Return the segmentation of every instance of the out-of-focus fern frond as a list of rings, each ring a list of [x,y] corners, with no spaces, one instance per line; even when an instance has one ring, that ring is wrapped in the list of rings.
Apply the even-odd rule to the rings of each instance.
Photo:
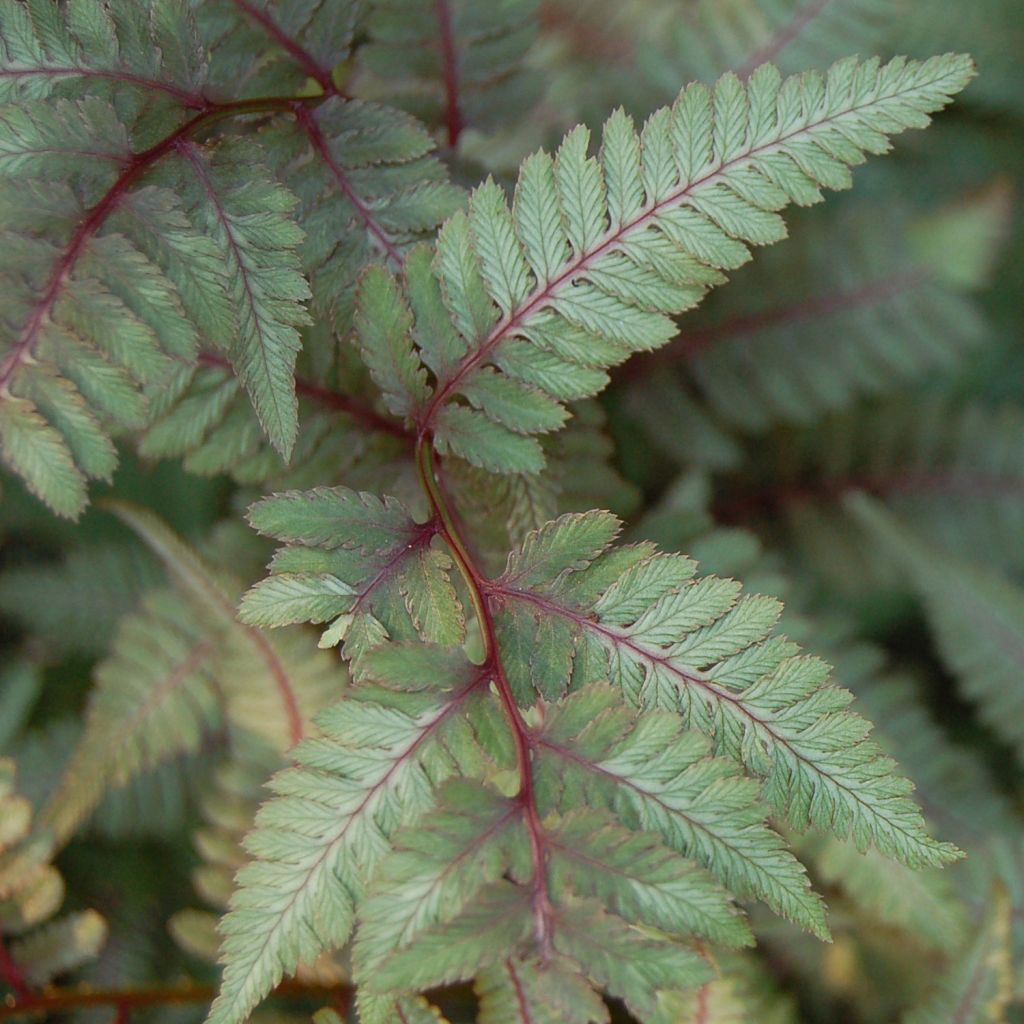
[[[744,486],[722,494],[715,511],[728,522],[755,525],[765,520],[785,527],[785,536],[802,563],[843,591],[858,593],[871,583],[905,589],[906,577],[894,572],[892,560],[865,541],[863,531],[842,511],[842,498],[862,490],[905,519],[931,543],[1003,570],[1024,567],[1024,446],[1024,413],[1012,402],[997,407],[936,394],[918,394],[899,401],[859,407],[846,415],[828,418],[811,430],[779,432],[759,447],[757,464]]]
[[[230,743],[250,743],[255,736],[279,755],[303,736],[312,715],[344,687],[343,670],[326,654],[317,650],[312,636],[292,631],[271,640],[235,620],[233,594],[239,587],[228,574],[211,569],[152,514],[120,505],[117,509],[164,562],[177,587],[148,594],[142,612],[123,620],[109,657],[98,668],[86,727],[60,785],[43,811],[43,822],[62,842],[95,807],[108,787],[123,785],[139,772],[181,755],[195,754],[211,736],[224,731]]]
[[[985,284],[1000,243],[1009,198],[1005,187],[998,186],[954,206],[907,222],[899,209],[847,211],[845,217],[808,215],[797,222],[794,241],[782,248],[769,250],[751,267],[737,271],[730,287],[715,292],[704,306],[681,319],[681,340],[647,360],[647,369],[665,374],[664,363],[674,367],[683,405],[688,391],[707,403],[716,421],[747,432],[761,432],[780,422],[808,422],[850,406],[858,398],[884,395],[918,379],[957,368],[985,339],[983,320],[972,294]],[[642,395],[651,378],[640,361],[636,390]],[[651,405],[638,396],[635,405],[640,415]]]
[[[520,118],[540,95],[540,76],[523,69],[523,59],[536,35],[537,0],[506,0],[484,4],[466,0],[439,0],[435,3],[424,3],[419,0],[383,0],[374,4],[368,19],[369,43],[359,50],[359,62],[372,72],[372,82],[365,85],[432,125],[444,127],[447,144],[454,145],[464,129],[495,130]]]
[[[5,980],[16,988],[48,983],[56,976],[75,969],[95,958],[106,939],[108,926],[96,911],[87,910],[52,919],[63,901],[65,883],[50,862],[54,851],[53,843],[47,835],[32,832],[32,808],[29,802],[14,792],[14,762],[3,758],[0,762],[0,943],[8,936],[15,936],[9,944],[4,943]]]

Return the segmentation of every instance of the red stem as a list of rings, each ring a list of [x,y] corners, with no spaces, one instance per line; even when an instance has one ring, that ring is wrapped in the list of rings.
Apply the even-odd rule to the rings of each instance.
[[[248,0],[234,0],[235,5],[248,16],[258,23],[272,39],[292,56],[307,75],[318,83],[327,95],[332,95],[337,93],[330,69],[324,67],[296,40],[290,36],[267,14],[266,10],[257,7]]]
[[[530,841],[533,876],[533,906],[535,921],[535,934],[544,957],[551,953],[551,906],[548,888],[545,841],[534,789],[533,768],[534,738],[517,705],[503,665],[492,612],[486,596],[490,583],[474,562],[460,533],[437,480],[436,456],[429,438],[421,437],[416,444],[416,460],[419,477],[437,522],[438,533],[447,544],[463,576],[481,631],[484,648],[484,668],[489,670],[511,730],[516,751],[520,787],[517,799],[522,809]]]
[[[310,112],[304,107],[298,105],[295,109],[295,115],[299,125],[307,135],[313,148],[322,160],[334,178],[339,188],[354,208],[380,246],[396,267],[402,267],[404,260],[402,255],[384,229],[377,221],[368,207],[352,186],[344,171],[335,159],[318,125]]]
[[[21,968],[15,961],[9,952],[2,938],[0,938],[0,978],[13,990],[16,1002],[20,1002],[30,997],[30,990]]]
[[[435,12],[438,28],[445,95],[445,117],[448,143],[450,147],[455,148],[464,125],[459,100],[458,60],[448,0],[435,0]]]

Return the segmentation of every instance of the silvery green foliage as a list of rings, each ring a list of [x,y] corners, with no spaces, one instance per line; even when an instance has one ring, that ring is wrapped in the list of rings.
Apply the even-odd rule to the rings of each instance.
[[[779,212],[851,185],[851,170],[906,128],[922,128],[974,75],[967,56],[840,62],[788,78],[767,63],[686,88],[639,126],[620,108],[594,139],[583,125],[523,162],[510,195],[490,178],[465,197],[435,155],[433,131],[404,111],[348,95],[342,63],[391,68],[405,32],[437,46],[449,144],[471,120],[472,89],[452,107],[453,70],[482,93],[515,83],[533,31],[532,4],[434,6],[434,21],[397,4],[238,0],[1,0],[0,196],[10,297],[0,369],[0,451],[6,464],[57,513],[74,518],[86,507],[88,480],[110,480],[118,457],[113,438],[139,438],[146,457],[185,456],[187,470],[283,485],[248,511],[255,533],[279,543],[267,576],[235,600],[269,545],[219,534],[227,553],[211,561],[139,508],[115,507],[161,559],[170,581],[123,621],[102,663],[81,740],[41,816],[52,844],[65,842],[109,787],[219,742],[225,749],[216,785],[251,808],[253,765],[278,768],[241,848],[230,813],[205,808],[206,903],[222,902],[226,866],[239,868],[220,931],[223,974],[211,1024],[241,1024],[286,976],[307,976],[343,950],[363,1022],[437,1020],[422,993],[455,982],[475,985],[482,1024],[518,1020],[606,1022],[611,997],[646,1024],[670,1024],[700,1001],[723,1014],[757,1003],[743,968],[720,980],[716,964],[740,963],[755,939],[747,904],[760,903],[819,940],[831,935],[826,910],[788,836],[810,831],[907,872],[954,862],[960,851],[930,836],[905,780],[821,661],[775,630],[782,607],[651,543],[621,543],[622,520],[608,511],[559,512],[550,473],[595,449],[593,417],[552,440],[632,355],[661,348],[678,334],[676,319],[787,229]],[[485,492],[503,512],[497,530],[475,532],[483,504],[469,492]],[[62,970],[75,936],[59,936],[44,953]],[[177,918],[197,949],[207,920]]]

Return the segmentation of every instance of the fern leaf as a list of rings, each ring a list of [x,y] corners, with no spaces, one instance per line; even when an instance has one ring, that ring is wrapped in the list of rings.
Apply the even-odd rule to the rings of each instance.
[[[144,769],[180,754],[194,754],[208,735],[220,726],[222,712],[214,669],[216,657],[216,640],[190,607],[182,605],[175,594],[160,590],[148,594],[139,613],[125,617],[113,642],[112,656],[98,666],[85,729],[66,770],[63,782],[44,809],[40,820],[63,840],[95,809],[108,787],[121,786]]]
[[[912,866],[943,863],[957,856],[955,848],[930,840],[910,796],[910,784],[891,773],[892,764],[867,737],[868,724],[847,709],[852,695],[827,683],[827,667],[815,659],[802,656],[785,639],[768,637],[779,609],[770,600],[738,596],[739,585],[710,577],[692,581],[693,562],[643,546],[611,553],[579,572],[550,572],[543,586],[524,587],[502,576],[492,584],[496,623],[541,649],[553,673],[538,680],[542,692],[557,691],[557,666],[572,667],[572,687],[611,677],[631,703],[647,708],[666,707],[682,714],[684,722],[714,737],[716,751],[732,755],[765,780],[768,804],[802,830],[813,825],[853,838],[861,850],[871,844]],[[519,686],[520,699],[533,701],[529,680]],[[541,530],[556,535],[567,526],[561,519]]]
[[[776,2],[758,1],[753,11],[744,8],[741,0],[700,0],[666,24],[657,24],[658,33],[642,69],[652,82],[671,88],[682,78],[710,81],[729,69],[745,79],[762,63],[771,62],[788,71],[827,64],[850,52],[875,52],[884,44],[898,21],[898,12],[884,0],[780,0]]]
[[[290,95],[309,88],[310,79],[327,94],[333,90],[333,68],[348,56],[360,13],[360,5],[349,0],[328,3],[305,0],[234,0],[226,5],[217,0],[197,0],[193,4],[201,38],[211,52],[209,78],[212,83],[237,95]]]
[[[308,740],[293,752],[299,766],[280,773],[270,784],[276,796],[257,816],[256,828],[246,841],[247,850],[257,858],[240,872],[237,891],[222,925],[224,981],[209,1018],[212,1024],[241,1021],[282,976],[325,950],[343,945],[354,926],[355,899],[361,895],[369,875],[387,851],[391,834],[433,805],[433,784],[443,780],[465,757],[474,757],[475,742],[466,724],[483,677],[479,675],[457,691],[419,695],[397,706],[387,693],[363,689],[317,717],[323,739]]]
[[[1024,476],[1016,437],[1024,426],[1020,411],[1014,404],[993,405],[977,401],[956,401],[945,394],[927,394],[904,401],[865,405],[818,424],[814,430],[786,433],[760,447],[759,467],[766,475],[751,487],[723,500],[716,512],[724,520],[752,522],[769,513],[785,521],[788,539],[804,559],[842,591],[855,593],[870,584],[902,587],[906,581],[894,574],[891,557],[880,558],[842,506],[843,499],[860,490],[869,493],[902,519],[910,520],[929,543],[960,552],[967,559],[999,569],[1024,565],[1019,496]]]
[[[71,549],[61,562],[38,565],[13,566],[0,575],[0,608],[5,616],[29,629],[44,641],[50,653],[81,653],[99,657],[107,652],[119,620],[136,606],[142,594],[159,583],[159,568],[137,546],[122,543],[85,544]],[[88,621],[80,614],[83,608],[91,609]]]
[[[269,128],[264,140],[267,154],[277,154],[279,177],[302,202],[297,217],[306,237],[299,252],[312,289],[312,309],[317,318],[326,318],[340,334],[351,330],[357,282],[364,267],[372,261],[385,260],[396,268],[402,265],[411,245],[431,235],[440,223],[463,204],[463,191],[448,180],[447,170],[433,154],[434,141],[416,120],[392,108],[359,100],[334,99]]]
[[[966,1024],[982,1024],[1001,1021],[1012,996],[1012,962],[1010,946],[1010,909],[1005,890],[999,890],[994,894],[986,915],[968,946],[929,999],[904,1017],[905,1024],[945,1024],[955,1022]]]
[[[695,734],[683,734],[677,717],[659,713],[636,720],[608,688],[588,687],[586,692],[574,695],[547,715],[540,739],[539,786],[547,799],[566,812],[585,803],[611,808],[628,826],[660,835],[670,848],[703,864],[733,892],[765,900],[774,910],[822,936],[828,936],[822,905],[812,892],[801,865],[784,849],[781,839],[764,824],[764,813],[757,803],[757,784],[739,775],[730,761],[708,758],[708,742]],[[719,908],[714,917],[733,942],[744,942],[744,929]]]
[[[582,127],[566,136],[554,162],[542,153],[524,163],[511,213],[487,183],[471,199],[469,217],[456,213],[438,236],[436,268],[448,307],[466,350],[457,365],[441,376],[418,424],[433,431],[438,446],[495,472],[539,468],[540,452],[529,436],[552,428],[551,419],[534,416],[504,427],[499,403],[473,387],[481,374],[492,374],[504,345],[523,339],[563,358],[585,338],[590,355],[568,362],[605,369],[638,350],[658,348],[676,333],[669,316],[696,304],[708,286],[749,258],[748,246],[778,240],[785,232],[776,210],[792,201],[808,204],[820,198],[819,187],[844,188],[850,184],[849,166],[888,148],[884,133],[928,123],[927,113],[939,108],[968,81],[973,71],[967,58],[948,56],[925,62],[838,62],[824,77],[810,74],[784,81],[765,65],[744,84],[726,75],[713,92],[700,85],[686,89],[673,107],[651,115],[640,138],[620,114],[608,121],[602,155],[611,167],[587,155],[589,136]],[[458,397],[480,407],[491,424],[456,401]],[[615,216],[627,218],[620,223],[609,222],[609,179]]]
[[[15,773],[14,762],[0,758],[0,927],[5,934],[18,936],[8,945],[4,944],[5,982],[13,976],[33,985],[46,985],[57,975],[73,970],[95,958],[106,941],[108,930],[106,921],[93,910],[80,911],[55,920],[49,920],[64,900],[64,882],[50,862],[55,849],[51,836],[32,828],[32,804],[14,791]]]
[[[377,971],[397,950],[416,945],[418,936],[429,927],[454,919],[476,896],[480,889],[499,880],[509,866],[514,846],[525,842],[525,834],[514,836],[520,826],[518,809],[512,801],[475,784],[460,780],[449,782],[437,795],[438,804],[426,825],[406,830],[395,839],[395,848],[382,865],[360,910],[361,922],[353,951],[354,975],[358,983],[371,982]]]
[[[22,970],[27,980],[36,985],[43,985],[59,975],[71,971],[96,958],[107,939],[108,929],[105,920],[95,911],[88,910],[68,915],[33,931],[30,935],[11,944],[10,954]]]
[[[604,913],[598,904],[586,900],[560,907],[555,917],[554,946],[557,951],[581,964],[593,980],[611,994],[623,1000],[632,1012],[641,1019],[651,1019],[655,1014],[661,993],[694,987],[709,979],[712,969],[699,955],[681,946],[662,941],[629,926],[619,918]]]
[[[999,243],[998,223],[1005,217],[1007,194],[998,187],[977,198],[914,220],[901,232],[904,219],[897,208],[867,218],[860,211],[828,220],[800,221],[793,242],[736,273],[733,287],[718,293],[687,320],[681,341],[646,361],[648,372],[676,363],[671,380],[682,404],[694,388],[718,420],[754,434],[782,422],[806,423],[935,373],[954,369],[985,340],[985,327],[971,294],[984,284]],[[638,397],[633,407],[651,423],[654,443],[662,432],[658,411]],[[962,255],[962,262],[950,263],[939,254],[953,251]],[[651,380],[643,362],[638,365],[644,390]],[[826,264],[819,257],[825,246],[833,255]]]
[[[529,892],[523,888],[500,880],[483,887],[457,917],[422,932],[414,948],[397,951],[368,979],[365,986],[371,991],[384,992],[405,987],[421,989],[471,978],[481,969],[512,954],[529,936],[533,924]]]
[[[194,145],[182,146],[184,169],[193,177],[188,198],[200,225],[217,246],[228,271],[229,293],[238,311],[239,332],[228,353],[237,374],[251,396],[255,410],[271,442],[286,458],[294,445],[298,427],[294,379],[295,360],[300,346],[298,328],[309,322],[302,303],[311,293],[300,272],[297,250],[303,234],[288,217],[297,201],[280,186],[272,183],[260,173],[249,144],[244,152],[222,147],[209,159]]]
[[[552,889],[571,888],[583,895],[595,897],[625,920],[669,932],[685,931],[725,945],[747,945],[754,940],[723,889],[692,862],[678,856],[654,835],[630,832],[596,812],[582,812],[566,817],[550,834]]]
[[[1023,691],[1020,684],[1022,659],[1024,655],[1024,592],[997,572],[969,564],[926,542],[879,505],[862,496],[848,499],[848,506],[879,542],[906,568],[922,600],[941,656],[957,679],[966,697],[978,707],[981,719],[1019,751],[1024,749],[1024,733],[1021,728]]]
[[[306,493],[289,492],[260,501],[250,511],[250,523],[261,532],[291,543],[275,556],[274,574],[251,589],[243,600],[241,614],[247,623],[266,626],[300,622],[333,623],[324,636],[324,645],[334,645],[344,639],[346,656],[354,659],[389,636],[397,640],[419,637],[434,643],[459,643],[465,636],[465,619],[448,574],[452,564],[447,556],[429,546],[436,531],[432,523],[416,523],[399,502],[341,488],[320,488]]]
[[[405,997],[377,996],[360,993],[358,998],[359,1024],[390,1024],[397,1020],[409,1024],[449,1024],[439,1010],[422,997]]]
[[[146,595],[141,612],[122,620],[109,657],[99,665],[85,729],[60,784],[47,803],[41,819],[62,842],[91,814],[108,788],[123,786],[142,772],[179,755],[194,755],[213,732],[226,727],[240,744],[257,737],[278,752],[300,740],[311,717],[338,692],[337,667],[306,638],[295,632],[271,640],[236,621],[232,593],[241,588],[226,574],[217,572],[150,513],[129,506],[117,505],[113,509],[141,535],[166,566],[177,587],[174,591],[156,590]]]
[[[816,872],[825,882],[843,891],[854,905],[872,920],[906,931],[938,950],[949,953],[966,930],[963,905],[957,897],[949,874],[933,869],[914,871],[897,862],[884,858],[873,850],[862,854],[851,844],[829,838],[819,843],[813,841],[799,852],[812,858]]]

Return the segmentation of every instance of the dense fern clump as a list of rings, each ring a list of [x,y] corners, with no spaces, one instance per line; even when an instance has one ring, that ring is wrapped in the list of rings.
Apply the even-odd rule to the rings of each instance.
[[[942,32],[926,14],[879,0],[750,0],[707,3],[426,0],[0,0],[0,193],[5,291],[0,346],[0,645],[0,1018],[172,1006],[212,1024],[314,1015],[319,1024],[581,1024],[757,1021],[972,1022],[1013,1020],[1024,874],[1019,768],[1002,755],[1024,749],[1020,364],[1005,330],[1015,320],[1014,178],[1020,171],[1011,40]],[[982,84],[914,141],[980,71],[962,49],[977,42]],[[988,0],[1010,26],[1009,0]]]

